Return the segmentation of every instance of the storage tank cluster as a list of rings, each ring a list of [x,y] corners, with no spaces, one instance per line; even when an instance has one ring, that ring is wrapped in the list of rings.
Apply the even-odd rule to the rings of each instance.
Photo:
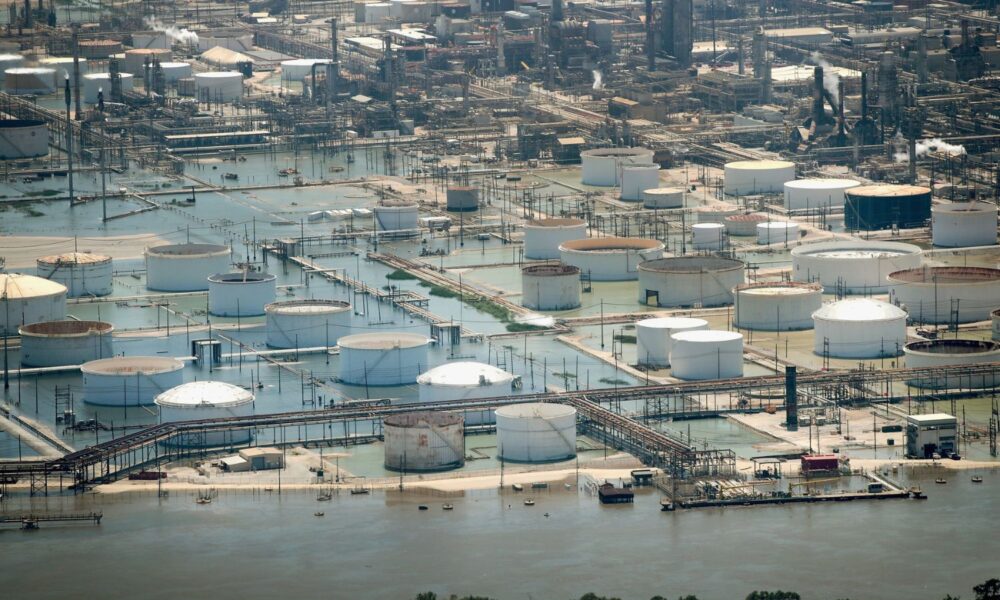
[[[671,335],[670,363],[672,376],[684,380],[705,380],[734,378],[743,376],[743,335],[736,332],[712,330],[684,330]]]
[[[676,187],[670,187],[662,188],[658,187],[656,188],[646,189],[642,191],[643,206],[647,209],[667,209],[684,208],[685,194],[684,188]]]
[[[5,70],[4,85],[6,91],[13,95],[43,95],[55,93],[57,86],[55,69],[44,67],[16,67]]]
[[[113,285],[112,257],[104,255],[82,252],[70,252],[62,254],[43,257],[36,260],[36,271],[40,277],[62,284],[67,287],[67,297],[103,296],[111,294]]]
[[[749,195],[765,193],[777,193],[783,191],[785,183],[795,179],[795,164],[787,161],[773,160],[749,160],[732,162],[724,164],[724,191],[726,195]]]
[[[521,302],[522,306],[534,310],[551,311],[566,310],[579,307],[581,302],[580,268],[573,266],[567,265],[561,264],[550,264],[532,265],[522,268],[522,289]]]
[[[779,243],[788,244],[797,240],[799,236],[799,228],[798,223],[789,221],[770,221],[756,224],[757,243],[761,245],[767,245]]]
[[[691,229],[692,233],[691,241],[693,249],[698,250],[709,250],[713,251],[722,250],[725,246],[727,238],[725,225],[721,223],[698,223],[693,225]]]
[[[424,411],[386,416],[383,422],[384,446],[384,464],[387,469],[403,472],[427,472],[447,470],[462,467],[465,463],[464,421],[462,416],[446,412],[435,412]]]
[[[508,372],[488,364],[469,361],[458,361],[443,364],[422,373],[417,378],[419,400],[422,404],[458,400],[469,400],[493,397],[505,397],[511,395],[515,376]],[[493,423],[494,418],[491,410],[486,410],[465,409],[465,422],[469,425],[480,425],[486,423]]]
[[[998,219],[997,206],[991,203],[974,201],[975,202],[961,202],[935,205],[931,208],[932,220],[932,241],[935,246],[944,247],[970,247],[995,245],[997,241],[997,229]]]
[[[559,245],[567,241],[587,238],[587,222],[577,218],[554,218],[527,221],[524,225],[524,257],[530,259],[560,259]]]
[[[828,211],[834,208],[842,208],[845,203],[845,195],[847,190],[860,186],[860,182],[848,179],[837,179],[815,178],[789,181],[784,184],[784,206],[787,211],[809,210],[807,211],[824,210]]]
[[[153,400],[159,408],[159,422],[164,423],[251,416],[254,412],[254,394],[244,388],[227,383],[215,381],[195,381],[176,386],[157,395]],[[252,438],[252,429],[212,431],[189,431],[173,438],[172,445],[187,447],[210,447],[229,446],[248,443]]]
[[[621,185],[621,172],[623,166],[632,165],[650,165],[654,163],[654,152],[644,148],[602,148],[585,150],[581,152],[582,173],[582,184],[587,185],[605,187],[612,187]]]
[[[220,71],[216,72],[206,72],[194,74],[196,98],[201,102],[232,102],[241,98],[243,94],[243,75],[237,71]]]
[[[90,73],[82,77],[83,95],[83,101],[89,104],[98,104],[102,91],[104,101],[110,101],[112,84],[111,79],[111,73]],[[131,73],[119,73],[122,92],[128,92],[133,90],[135,78]]]
[[[145,252],[147,288],[156,291],[180,292],[209,290],[208,276],[228,272],[231,262],[230,248],[222,245],[186,243],[148,247]]]
[[[925,267],[892,272],[886,277],[890,288],[890,300],[907,310],[911,319],[920,323],[966,323],[989,320],[991,311],[1000,303],[1000,270],[980,267]]]
[[[31,275],[0,273],[0,321],[3,325],[0,335],[14,336],[21,325],[50,321],[64,320],[66,313],[67,288],[62,284]]]
[[[225,317],[245,317],[265,314],[265,307],[276,300],[276,276],[269,273],[249,271],[233,273],[219,273],[208,276],[209,302],[209,312],[213,315]]]
[[[148,356],[105,358],[84,363],[81,367],[83,378],[84,399],[88,404],[115,406],[136,406],[153,404],[156,397],[164,391],[177,386],[183,382],[183,363],[175,358]]]
[[[582,273],[589,274],[592,281],[616,281],[633,280],[638,277],[638,267],[646,261],[658,259],[662,256],[665,247],[663,243],[655,240],[636,238],[606,237],[565,241],[559,247],[561,259],[564,264],[579,268]]]
[[[904,346],[906,368],[940,368],[939,375],[933,377],[915,378],[908,381],[909,385],[922,388],[941,389],[953,388],[972,389],[995,388],[1000,382],[993,374],[961,375],[949,371],[948,367],[1000,362],[1000,343],[990,340],[948,339],[913,341]]]
[[[49,154],[49,131],[46,122],[39,120],[5,119],[0,121],[0,160],[19,160],[43,157]]]
[[[557,461],[569,459],[576,455],[576,410],[573,406],[551,403],[527,403],[502,406],[496,410],[497,445],[499,458],[505,461],[532,463]]]
[[[707,307],[727,305],[733,302],[733,288],[744,282],[745,264],[740,260],[713,256],[687,256],[666,258],[646,262],[639,266],[638,301],[643,304],[662,307],[689,307],[698,306]]]
[[[113,355],[111,334],[114,328],[111,323],[96,321],[58,320],[22,325],[18,330],[21,337],[21,364],[30,367],[47,367],[73,365],[78,365]]]
[[[428,337],[419,334],[396,332],[376,332],[344,336],[339,339],[340,355],[339,380],[347,384],[373,386],[390,386],[416,383],[417,377],[428,367]]]
[[[269,304],[264,307],[265,315],[266,343],[269,347],[282,349],[295,348],[330,347],[336,345],[338,340],[350,332],[351,324],[351,305],[346,302],[334,300],[289,300]]]
[[[656,368],[662,368],[670,366],[670,353],[672,349],[672,335],[684,331],[701,330],[708,329],[708,322],[702,319],[679,317],[664,317],[644,319],[636,322],[637,354],[637,362],[641,365]]]
[[[814,352],[822,356],[826,350],[831,358],[874,358],[898,356],[906,342],[906,326],[907,314],[900,308],[888,303],[868,298],[856,298],[843,300],[824,305],[813,314],[815,332],[814,337]]]
[[[637,202],[643,200],[643,191],[650,189],[655,189],[659,187],[659,178],[660,166],[655,164],[630,164],[622,166],[620,199],[624,201]]]
[[[376,230],[380,232],[387,232],[399,236],[415,235],[419,233],[418,225],[419,207],[416,202],[400,200],[385,200],[374,207],[373,212]]]
[[[820,284],[795,282],[739,284],[734,289],[734,327],[753,330],[778,331],[804,330],[813,328],[813,313],[821,308],[823,288]]]
[[[803,282],[818,282],[831,293],[839,287],[844,292],[850,294],[881,293],[887,290],[886,276],[892,272],[921,266],[922,250],[915,245],[892,242],[838,241],[813,243],[797,247],[791,251],[793,280]]]
[[[922,227],[931,216],[931,204],[932,192],[930,188],[921,186],[886,184],[853,187],[845,191],[846,197],[844,212],[846,229],[850,231],[888,229],[893,227],[906,228]]]

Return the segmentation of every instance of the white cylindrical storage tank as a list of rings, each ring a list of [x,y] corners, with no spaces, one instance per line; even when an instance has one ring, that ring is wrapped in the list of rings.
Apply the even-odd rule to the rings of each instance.
[[[419,207],[417,202],[386,200],[374,207],[373,212],[376,231],[412,234],[419,233],[418,225]]]
[[[339,379],[344,383],[356,385],[387,386],[410,384],[416,382],[418,375],[428,368],[428,337],[418,334],[388,331],[384,332],[357,334],[341,337],[338,341],[340,352]]]
[[[387,469],[404,472],[426,472],[447,470],[462,467],[465,463],[465,453],[464,420],[461,415],[444,412],[421,411],[387,416],[383,421],[384,447],[384,464]]]
[[[530,259],[560,259],[559,247],[563,242],[587,238],[588,223],[582,219],[572,218],[554,218],[527,221],[524,225],[524,257]]]
[[[254,397],[253,393],[239,386],[217,381],[194,381],[174,387],[156,396],[154,402],[159,408],[159,423],[168,423],[188,421],[251,416],[254,411]],[[209,447],[226,446],[248,443],[252,437],[252,430],[248,428],[239,430],[213,431],[187,431],[172,438],[170,445],[189,447]]]
[[[133,406],[153,404],[156,396],[183,383],[183,363],[177,359],[166,357],[137,356],[106,358],[85,363],[80,367],[83,378],[84,401],[89,404],[115,406]]]
[[[726,195],[745,195],[782,192],[784,184],[795,179],[795,164],[787,161],[773,160],[750,160],[732,162],[724,164],[724,191]]]
[[[946,247],[967,247],[996,245],[997,241],[997,205],[984,202],[961,202],[935,205],[931,207],[932,221],[932,241],[935,246]]]
[[[39,67],[16,67],[5,70],[4,85],[7,92],[13,95],[42,95],[55,93],[57,86],[55,69]]]
[[[209,286],[207,277],[213,274],[227,272],[231,264],[230,249],[223,245],[186,243],[158,246],[147,248],[145,253],[147,288],[151,290],[176,292],[207,290]]]
[[[757,225],[769,221],[769,216],[759,213],[742,214],[732,215],[724,218],[724,225],[728,234],[734,236],[751,236],[757,234]]]
[[[572,406],[550,403],[525,403],[500,407],[496,411],[498,458],[507,461],[532,463],[557,461],[569,459],[576,455],[576,409]]]
[[[890,288],[890,300],[906,309],[911,320],[920,323],[966,323],[989,320],[991,312],[1000,302],[1000,269],[976,267],[924,267],[892,272],[886,277]]]
[[[506,397],[511,395],[514,375],[489,364],[467,361],[446,363],[422,373],[417,379],[420,403],[430,403],[457,400],[468,400],[493,397]],[[463,411],[466,425],[477,425],[493,423],[493,411],[488,409],[477,410],[469,409]]]
[[[684,207],[685,192],[684,188],[674,187],[667,187],[665,188],[658,188],[646,189],[642,191],[643,207],[649,209],[671,209]]]
[[[6,70],[23,66],[25,60],[23,56],[16,54],[0,54],[0,82],[4,79]]]
[[[840,288],[845,293],[881,293],[887,290],[886,276],[895,271],[917,267],[921,264],[922,250],[915,245],[892,242],[838,241],[806,244],[791,250],[793,280],[803,282],[818,282],[831,293]]]
[[[638,301],[646,305],[665,307],[707,307],[727,305],[733,302],[733,288],[744,282],[745,264],[739,260],[714,256],[687,256],[666,258],[642,264],[639,268]]]
[[[670,355],[671,373],[673,377],[686,380],[705,380],[734,378],[743,376],[743,335],[736,332],[709,330],[680,331],[672,335],[672,343]]]
[[[833,208],[842,208],[845,203],[845,194],[846,190],[859,186],[859,181],[847,179],[810,178],[784,182],[784,206],[787,211],[803,210],[816,211],[821,210],[828,211]]]
[[[74,69],[74,59],[71,57],[44,57],[38,60],[40,67],[55,69],[55,74],[56,82],[64,81],[67,76],[72,80]],[[89,69],[87,59],[81,57],[79,60],[79,71],[81,76],[89,73]]]
[[[617,186],[621,184],[621,168],[625,165],[633,165],[637,164],[648,165],[653,163],[654,152],[644,148],[601,148],[581,151],[582,175],[582,184],[587,185],[606,187]]]
[[[665,247],[663,243],[656,240],[633,238],[608,237],[573,240],[568,241],[558,246],[563,264],[578,267],[582,273],[589,274],[592,281],[620,281],[637,279],[637,267],[645,261],[659,259],[662,255]]]
[[[339,338],[348,334],[351,327],[351,306],[348,302],[333,300],[288,300],[269,304],[264,307],[266,318],[266,345],[275,348],[297,348],[332,347],[336,345]]]
[[[160,66],[165,82],[169,85],[175,84],[179,79],[192,77],[193,72],[191,63],[185,62],[161,62]]]
[[[757,240],[758,244],[765,245],[780,243],[787,244],[796,241],[799,236],[799,227],[797,222],[771,221],[770,222],[760,223],[756,225]]]
[[[72,252],[64,254],[52,255],[37,259],[37,272],[39,276],[66,286],[68,297],[103,296],[112,293],[112,260],[111,256],[81,252]]]
[[[62,320],[28,324],[19,328],[21,339],[21,364],[30,367],[44,367],[78,365],[113,355],[111,334],[114,328],[112,324],[100,321]]]
[[[169,49],[157,48],[137,48],[125,51],[122,69],[124,71],[140,77],[144,76],[145,66],[148,63],[151,69],[154,61],[158,59],[161,63],[170,61],[172,54]]]
[[[46,123],[41,120],[4,119],[0,121],[0,160],[19,160],[43,157],[49,154],[49,132]]]
[[[621,200],[637,202],[643,200],[643,192],[648,189],[658,188],[659,184],[659,173],[660,169],[659,165],[653,164],[646,165],[623,165],[621,176]]]
[[[110,101],[111,87],[111,77],[110,73],[90,73],[82,77],[83,93],[83,98],[86,103],[95,104],[99,103],[99,93],[103,91],[104,101]],[[123,92],[128,92],[133,90],[134,86],[134,76],[129,73],[120,73],[120,80]]]
[[[522,269],[522,290],[521,303],[524,307],[535,310],[551,311],[566,310],[579,307],[581,302],[580,268],[562,264],[544,264],[542,265],[530,265]]]
[[[696,220],[697,223],[714,223],[725,224],[725,219],[731,216],[737,215],[741,213],[740,209],[732,205],[719,203],[714,203],[699,207],[695,210]]]
[[[844,299],[825,305],[813,313],[814,327],[814,353],[823,355],[826,347],[830,357],[841,358],[874,358],[898,356],[906,342],[906,313],[901,309],[885,302],[868,298]]]
[[[670,367],[670,352],[672,348],[672,335],[682,331],[701,330],[708,329],[708,322],[703,319],[678,317],[666,317],[644,319],[636,322],[637,354],[637,360],[639,364],[651,367]]]
[[[274,302],[276,298],[276,278],[273,274],[259,272],[246,271],[235,273],[219,273],[208,276],[209,298],[209,312],[213,315],[227,317],[240,317],[261,315],[265,313],[265,306]]]
[[[692,226],[692,245],[695,250],[720,250],[726,245],[725,225],[717,223],[698,223]]]
[[[66,313],[67,288],[62,284],[30,275],[0,273],[0,322],[3,326],[0,335],[14,336],[21,325],[50,321],[64,320]]]
[[[738,328],[755,330],[776,331],[805,330],[813,328],[812,314],[822,306],[823,286],[813,283],[787,282],[740,284],[734,290],[734,312],[733,325]]]
[[[202,102],[230,102],[240,99],[243,94],[243,75],[236,71],[221,71],[215,72],[196,73],[194,77],[196,93],[196,98]]]
[[[936,389],[956,388],[973,389],[993,388],[997,386],[999,378],[991,374],[963,375],[950,371],[948,367],[977,364],[1000,362],[1000,343],[989,340],[947,339],[939,339],[912,342],[905,345],[904,350],[906,368],[920,368],[939,369],[937,376],[909,379],[907,383],[916,387]]]
[[[313,65],[324,65],[330,62],[328,59],[318,59],[305,58],[301,59],[294,59],[286,60],[281,62],[281,76],[284,81],[302,81],[312,74]]]

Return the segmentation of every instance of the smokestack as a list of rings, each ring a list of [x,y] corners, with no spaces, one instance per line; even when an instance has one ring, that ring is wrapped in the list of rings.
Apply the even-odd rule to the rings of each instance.
[[[31,28],[33,25],[32,7],[31,6],[30,0],[24,0],[24,11],[23,20],[25,28]]]
[[[786,416],[786,426],[788,431],[798,431],[797,398],[797,372],[795,366],[789,365],[785,369],[785,394]]]
[[[645,15],[646,37],[647,67],[648,71],[652,72],[656,70],[655,59],[655,40],[653,0],[645,0]]]
[[[820,66],[815,66],[814,71],[813,112],[813,123],[816,128],[825,120],[825,113],[823,101],[824,83],[824,69]]]
[[[335,17],[331,19],[331,42],[332,60],[336,63],[339,59],[339,51],[338,47],[339,43],[338,34],[338,19]]]
[[[75,102],[76,120],[82,120],[82,110],[80,94],[80,70],[78,37],[79,27],[75,22],[72,26],[72,35],[71,39],[73,64],[73,91],[75,94]]]
[[[737,47],[738,69],[738,74],[745,75],[744,54],[743,38],[739,37],[737,41]]]
[[[867,73],[862,70],[861,77],[861,119],[864,120],[868,118],[868,90]]]
[[[550,18],[551,22],[556,22],[563,21],[564,17],[563,10],[563,4],[562,0],[552,0],[551,14]]]

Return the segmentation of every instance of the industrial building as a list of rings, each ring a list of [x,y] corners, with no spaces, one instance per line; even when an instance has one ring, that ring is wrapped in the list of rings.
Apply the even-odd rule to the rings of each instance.
[[[957,417],[942,413],[914,415],[907,416],[906,433],[907,455],[916,458],[946,457],[957,451]]]

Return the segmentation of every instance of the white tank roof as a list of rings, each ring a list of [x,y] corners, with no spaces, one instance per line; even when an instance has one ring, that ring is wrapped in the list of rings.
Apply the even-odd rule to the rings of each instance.
[[[0,273],[0,296],[4,295],[9,299],[22,299],[48,296],[68,293],[65,285],[35,276],[14,273],[10,274]]]
[[[762,170],[795,167],[794,163],[786,161],[774,160],[747,160],[743,161],[735,161],[724,164],[726,168],[748,170]]]
[[[363,350],[389,350],[397,348],[412,348],[426,345],[429,339],[425,336],[419,334],[395,332],[369,333],[351,335],[339,338],[338,344],[342,349],[347,348]]]
[[[216,381],[196,381],[183,384],[172,388],[157,396],[154,401],[158,406],[187,407],[233,407],[254,401],[254,395],[248,390],[228,383]]]
[[[827,304],[822,307],[813,314],[813,318],[831,321],[881,321],[901,319],[905,319],[908,314],[900,308],[885,302],[868,298],[859,298],[855,299],[847,299]]]
[[[800,179],[787,182],[784,184],[786,188],[809,190],[841,190],[859,186],[861,183],[855,180],[847,179],[817,178],[812,178],[808,179]]]
[[[38,258],[36,262],[48,264],[76,264],[78,265],[103,263],[111,261],[111,257],[99,254],[80,252],[70,252]]]
[[[692,342],[723,342],[743,339],[743,335],[736,332],[717,330],[695,330],[691,331],[682,331],[672,335],[674,340]]]
[[[496,414],[500,416],[514,419],[519,418],[543,418],[548,419],[572,415],[576,414],[576,409],[571,406],[553,403],[525,403],[523,404],[514,404],[500,407],[495,410]]]
[[[417,378],[417,383],[423,385],[470,387],[477,387],[484,382],[488,384],[495,384],[513,381],[514,376],[503,370],[488,364],[469,361],[461,361],[443,364],[427,371]]]
[[[638,321],[635,325],[649,328],[666,329],[670,330],[675,329],[686,329],[707,326],[707,321],[703,319],[683,317],[662,317],[660,318],[651,318]]]
[[[304,315],[345,312],[351,309],[351,305],[346,302],[334,300],[290,300],[271,303],[265,306],[265,312],[275,314],[300,315]]]
[[[137,356],[133,357],[117,357],[94,360],[81,365],[81,372],[105,375],[129,375],[139,373],[146,375],[176,371],[184,368],[184,364],[175,358],[165,357]]]

